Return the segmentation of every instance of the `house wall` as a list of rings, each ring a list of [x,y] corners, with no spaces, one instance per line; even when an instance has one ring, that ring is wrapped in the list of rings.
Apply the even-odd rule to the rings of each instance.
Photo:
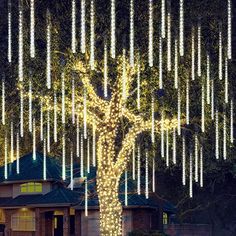
[[[0,188],[0,198],[3,197],[12,197],[13,192],[12,185],[1,185]]]

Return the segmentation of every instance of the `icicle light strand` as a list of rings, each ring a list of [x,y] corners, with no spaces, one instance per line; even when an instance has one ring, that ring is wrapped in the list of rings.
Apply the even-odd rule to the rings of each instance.
[[[141,153],[140,146],[138,146],[138,150],[137,161],[137,192],[139,196],[141,193]]]
[[[62,99],[61,97],[62,101],[62,124],[65,124],[65,80],[64,76],[65,76],[63,72],[61,78],[62,85],[62,89],[61,94],[62,92]]]
[[[108,94],[108,58],[107,45],[105,41],[104,48],[104,97],[107,98]]]
[[[171,71],[171,64],[172,66],[171,59],[171,5],[169,0],[168,5],[167,21],[167,70],[170,71]]]
[[[11,122],[11,135],[10,136],[11,146],[10,147],[11,149],[10,152],[11,150],[10,155],[10,160],[12,164],[14,160],[14,135],[13,122]]]
[[[47,80],[47,88],[50,89],[51,87],[51,16],[49,10],[47,10],[47,64],[46,68]]]
[[[199,161],[198,154],[198,137],[196,133],[195,136],[195,182],[198,182],[199,180],[198,170],[199,168],[198,169],[199,164],[198,166]]]
[[[71,43],[72,53],[74,53],[75,55],[76,51],[76,5],[75,0],[72,0],[72,36]]]
[[[80,147],[81,148],[80,159],[80,165],[81,177],[84,177],[84,138],[82,133],[81,135],[81,140],[80,138],[81,142]]]
[[[135,143],[133,143],[132,156],[132,176],[133,180],[135,180],[135,176],[136,172],[135,173],[136,164],[135,166],[136,158],[135,147]]]
[[[66,178],[66,158],[65,160],[66,156],[66,149],[65,144],[66,146],[65,141],[65,131],[63,131],[62,138],[62,179],[65,180]]]
[[[87,141],[87,172],[90,173],[90,140],[88,136]]]
[[[152,123],[151,136],[152,143],[154,144],[155,140],[155,119],[154,114],[155,116],[154,101],[154,95],[152,95],[151,110],[151,119]]]
[[[153,67],[153,0],[149,0],[149,41],[148,48],[149,62],[149,66],[152,67]]]
[[[183,136],[182,141],[182,183],[185,187],[186,183],[186,145],[185,136]]]
[[[23,88],[21,88],[20,91],[20,134],[22,138],[24,135],[24,101]]]
[[[36,129],[35,118],[33,118],[33,160],[36,160]]]
[[[6,133],[5,135],[5,143],[4,147],[5,145],[4,156],[4,178],[7,179],[8,179],[8,143]]]
[[[30,54],[31,58],[34,58],[35,56],[35,7],[34,0],[30,0]]]
[[[166,166],[169,167],[169,132],[167,128],[166,133]]]
[[[92,149],[93,161],[93,165],[95,168],[96,164],[96,129],[94,121],[93,122],[93,128],[92,133],[93,131],[93,135],[92,139],[93,137],[92,143],[93,141],[92,146],[93,146]]]
[[[75,85],[74,76],[72,79],[72,96],[71,94],[72,98],[72,124],[75,124]]]
[[[234,141],[234,105],[233,100],[231,100],[230,107],[230,142],[233,143]]]
[[[179,65],[178,58],[178,42],[176,38],[175,41],[175,58],[174,62],[175,60],[175,64],[174,67],[175,65],[174,74],[174,86],[176,90],[178,87],[178,65],[179,67],[178,63]]]
[[[159,38],[159,88],[162,89],[163,89],[163,58],[161,57],[163,57],[162,53],[163,55],[162,39],[161,35]]]
[[[84,102],[83,107],[84,105],[83,111],[84,125],[84,130],[83,128],[84,132],[84,138],[87,139],[87,92],[85,88],[84,89],[84,99],[83,104]]]
[[[219,125],[218,110],[216,110],[215,115],[215,143],[216,141],[215,146],[215,153],[216,159],[219,159]]]
[[[193,26],[192,28],[191,37],[192,45],[191,54],[192,52],[192,56],[191,60],[192,58],[191,71],[192,79],[194,82],[195,78],[195,30]]]
[[[226,112],[224,112],[223,117],[223,159],[226,160],[227,158],[227,126],[226,122],[227,124],[226,117]]]
[[[127,177],[128,179],[127,174],[127,169],[125,172],[125,206],[128,206],[128,182]]]
[[[179,12],[180,16],[179,29],[179,35],[180,51],[180,55],[181,57],[184,56],[184,0],[180,0],[180,14]]]
[[[55,91],[54,93],[54,141],[56,144],[57,140],[57,96]]]
[[[86,20],[85,18],[86,14],[85,10],[86,12],[86,7],[85,0],[81,0],[81,53],[85,53],[86,49]]]
[[[208,52],[207,54],[207,103],[209,106],[210,102],[210,57]]]
[[[149,197],[149,171],[148,158],[148,154],[146,151],[145,166],[145,196],[147,200]]]
[[[138,62],[138,66],[137,77],[137,109],[140,110],[140,62]]]
[[[85,215],[87,218],[88,214],[88,182],[86,177],[85,179]]]
[[[2,79],[2,124],[5,125],[5,79]]]
[[[189,195],[191,199],[193,196],[193,165],[192,156],[192,152],[190,152],[190,165],[189,170],[190,168],[189,179]]]
[[[47,113],[47,152],[50,153],[50,112],[48,108]]]
[[[162,110],[161,117],[161,157],[164,158],[164,113]]]
[[[222,56],[223,52],[222,43],[222,22],[220,22],[219,27],[219,80],[222,80],[223,76],[223,60]]]
[[[161,34],[162,38],[165,38],[166,36],[165,22],[166,14],[166,3],[165,1],[167,0],[162,0],[161,3]]]
[[[12,61],[12,15],[11,4],[11,0],[8,0],[8,62],[11,63]]]
[[[155,177],[155,172],[156,174],[155,170],[156,172],[155,159],[155,153],[153,153],[153,157],[152,170],[152,191],[155,192],[155,184],[156,186]]]
[[[46,161],[46,141],[44,138],[43,143],[43,179],[46,180],[47,178],[46,174],[47,170]]]
[[[228,104],[229,96],[228,85],[229,87],[228,74],[228,60],[229,59],[225,58],[225,103]]]
[[[178,115],[177,113],[178,119],[178,135],[181,135],[181,102],[180,87],[178,90],[178,96],[177,94],[178,98],[177,97],[178,101],[178,105],[177,103],[178,109]]]
[[[232,5],[231,0],[228,0],[228,21],[227,34],[228,32],[227,43],[228,43],[227,48],[228,59],[231,60],[232,58]]]
[[[16,170],[18,175],[20,172],[20,168],[19,161],[20,157],[19,148],[19,134],[17,131],[16,138]]]
[[[79,152],[80,154],[80,133],[79,120],[79,116],[77,113],[76,126],[76,156],[78,157],[80,156]]]
[[[190,116],[189,112],[190,113],[189,109],[190,105],[189,92],[190,92],[189,89],[190,91],[189,86],[189,80],[187,77],[186,82],[186,124],[189,125],[190,120]]]
[[[130,64],[132,68],[134,65],[134,0],[130,0]]]
[[[214,120],[215,114],[214,115],[215,109],[215,104],[213,103],[215,103],[214,99],[215,101],[214,94],[214,81],[212,78],[211,83],[211,116],[212,120]]]
[[[201,147],[200,150],[200,187],[203,187],[203,147]]]
[[[43,141],[44,134],[43,133],[43,103],[41,99],[40,104],[40,140]]]
[[[199,19],[198,26],[198,68],[197,73],[198,71],[198,76],[201,77],[201,69],[202,71],[201,66],[201,23]]]
[[[91,70],[94,70],[95,66],[95,34],[94,17],[94,0],[91,0],[90,5],[90,64]]]
[[[19,40],[18,38],[19,42],[18,41],[19,45],[19,49],[18,62],[18,75],[19,81],[23,81],[23,75],[24,77],[23,72],[23,5],[22,0],[20,0],[19,3]]]
[[[115,33],[116,29],[116,18],[115,14],[116,16],[115,10],[116,12],[115,7],[115,0],[111,0],[111,48],[110,46],[111,53],[111,57],[114,59],[116,56],[116,35],[115,37],[116,31]]]
[[[74,188],[74,184],[73,177],[74,179],[73,172],[73,152],[71,149],[71,153],[70,168],[70,189],[73,190]]]
[[[29,131],[32,132],[32,83],[30,79],[29,82]]]
[[[201,101],[202,99],[201,116],[201,129],[204,134],[205,130],[205,90],[204,81],[202,84],[202,97]]]
[[[176,164],[176,128],[174,128],[173,133],[173,163]]]

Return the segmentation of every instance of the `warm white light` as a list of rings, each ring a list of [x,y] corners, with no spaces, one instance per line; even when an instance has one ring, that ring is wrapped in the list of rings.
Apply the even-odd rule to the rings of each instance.
[[[24,134],[24,101],[23,88],[21,88],[20,91],[20,134],[22,138]]]
[[[61,78],[62,85],[62,89],[61,94],[62,92],[62,99],[61,97],[62,101],[62,124],[65,124],[65,80],[64,76],[65,76],[63,72]]]
[[[85,178],[85,214],[86,218],[88,215],[88,187],[87,178]]]
[[[199,19],[198,26],[198,75],[200,78],[201,74],[201,23]]]
[[[155,120],[154,113],[155,115],[154,102],[154,95],[152,95],[151,110],[151,119],[152,123],[151,136],[152,143],[156,142],[155,141]]]
[[[177,113],[178,119],[178,135],[181,135],[181,100],[180,89],[178,89],[178,106],[177,104],[178,108],[178,115]]]
[[[88,136],[87,141],[87,173],[90,173],[90,140]]]
[[[54,94],[54,142],[57,142],[57,96],[55,91]]]
[[[201,147],[200,150],[200,187],[203,187],[203,147]]]
[[[50,153],[50,112],[48,108],[47,113],[47,152]]]
[[[74,76],[72,79],[72,99],[71,97],[72,101],[72,124],[75,124],[75,87]]]
[[[194,27],[192,27],[191,38],[192,47],[191,50],[192,56],[191,60],[192,58],[191,70],[192,80],[195,80],[195,31]]]
[[[35,56],[35,7],[34,0],[30,0],[30,54],[31,58],[34,58]]]
[[[216,159],[219,159],[219,125],[218,114],[218,110],[216,110],[215,115],[215,137],[216,135],[215,140],[216,143],[215,144],[215,153]]]
[[[189,195],[191,199],[193,196],[193,163],[192,158],[192,154],[190,151],[190,166],[189,181]]]
[[[163,54],[162,56],[163,52],[162,42],[162,38],[160,35],[159,40],[159,88],[162,89],[163,89],[163,58],[162,60]]]
[[[62,138],[62,179],[65,180],[66,180],[66,158],[65,160],[66,156],[66,152],[65,141],[65,131],[63,131]]]
[[[201,115],[201,129],[204,134],[205,130],[205,90],[204,81],[202,84],[202,97],[201,102],[202,100]]]
[[[84,138],[82,133],[81,136],[80,141],[81,139],[80,148],[81,149],[80,156],[80,170],[81,174],[80,172],[81,177],[84,177]]]
[[[16,170],[18,175],[20,172],[20,168],[19,161],[20,157],[19,150],[19,134],[17,131],[16,138]]]
[[[228,23],[227,27],[228,25],[227,29],[228,37],[227,36],[228,42],[227,49],[228,59],[231,60],[232,58],[232,5],[231,0],[228,0]]]
[[[70,189],[73,190],[74,188],[74,181],[73,177],[74,179],[73,172],[73,152],[71,149],[71,153],[70,168]]]
[[[111,0],[111,48],[110,46],[111,53],[111,57],[114,59],[116,55],[116,35],[115,37],[116,29],[116,14],[115,10],[116,12],[115,5],[115,0]]]
[[[46,68],[47,82],[47,88],[50,89],[51,87],[51,16],[49,10],[47,10],[47,64]]]
[[[40,139],[42,142],[44,138],[43,125],[43,103],[41,99],[40,104]]]
[[[133,143],[132,156],[132,176],[133,180],[137,179],[135,177],[136,171],[135,173],[136,164],[135,166],[136,162],[135,147],[135,143]]]
[[[141,193],[141,181],[140,176],[141,178],[141,172],[140,174],[141,170],[141,159],[140,146],[138,146],[137,161],[137,192],[139,196]]]
[[[14,160],[14,135],[13,122],[11,122],[11,136],[10,134],[11,147],[10,158],[11,164]]]
[[[91,9],[90,7],[90,64],[91,70],[94,70],[94,65],[95,67],[94,63],[95,57],[94,53],[95,55],[95,34],[94,17],[94,0],[91,0],[90,5]]]
[[[12,15],[11,4],[11,0],[8,0],[8,62],[11,63],[12,61],[12,21],[11,23],[12,19]]]
[[[198,166],[199,161],[198,154],[198,138],[196,134],[195,135],[195,145],[194,143],[195,147],[195,182],[198,182],[199,178],[198,173],[198,168],[199,164]]]
[[[231,100],[230,107],[230,142],[233,143],[234,141],[234,107],[233,100]]]
[[[4,155],[4,178],[7,179],[8,177],[8,165],[7,167],[8,161],[8,143],[6,133],[5,135],[5,146],[4,144],[5,148],[4,152],[5,150]]]
[[[214,81],[212,78],[211,83],[211,117],[213,121],[214,119],[215,113],[214,115],[215,110],[214,97]]]
[[[175,65],[174,74],[174,86],[176,90],[178,87],[178,66],[179,68],[178,61],[178,42],[176,38],[175,40],[175,62],[174,67]]]
[[[164,113],[162,110],[161,117],[161,157],[164,158]]]
[[[226,121],[226,115],[224,111],[223,118],[223,159],[226,160],[227,158],[227,129],[226,124],[227,126]]]
[[[29,131],[32,132],[32,83],[30,79],[29,82]]]
[[[47,170],[46,161],[46,141],[44,138],[43,143],[43,179],[46,180],[47,178],[46,174]]]
[[[152,191],[155,192],[155,172],[156,171],[155,167],[156,169],[155,164],[155,152],[153,155],[152,171]]]
[[[76,123],[76,156],[79,157],[80,156],[79,152],[80,154],[80,133],[79,120],[79,116],[78,114],[77,114],[76,118],[77,116]]]
[[[207,57],[207,103],[209,106],[210,102],[210,57],[208,52]]]
[[[138,62],[138,66],[137,77],[137,109],[140,110],[140,62]]]
[[[72,0],[72,36],[71,43],[72,53],[76,53],[76,5],[75,0]]]
[[[19,3],[19,27],[18,25],[19,29],[19,35],[18,39],[19,47],[18,64],[18,73],[19,81],[23,81],[23,75],[24,77],[23,72],[23,5],[22,0],[20,0]]]
[[[165,38],[166,33],[165,30],[166,32],[165,26],[165,22],[166,14],[165,16],[166,12],[166,5],[165,0],[161,0],[161,32],[162,38]]]
[[[5,125],[5,79],[2,79],[2,124]]]
[[[127,169],[125,172],[125,206],[128,206],[128,186],[127,173]]]
[[[182,183],[185,187],[186,183],[186,147],[185,136],[183,136],[182,141]]]
[[[220,23],[219,28],[219,79],[222,80],[223,76],[223,55],[222,40],[222,23]]]
[[[189,116],[190,116],[189,112],[190,113],[189,109],[190,105],[189,94],[189,80],[187,77],[186,82],[186,124],[189,125],[190,120]]]
[[[83,128],[84,134],[84,139],[87,139],[87,92],[86,88],[84,88],[84,93],[83,106],[83,110],[84,126],[84,130]]]
[[[108,54],[107,49],[107,45],[105,42],[104,47],[104,97],[107,98],[108,94]]]
[[[133,0],[130,0],[130,64],[133,68],[134,64],[134,4]]]
[[[85,20],[86,12],[86,7],[85,0],[81,0],[81,53],[85,53],[86,47],[86,18]]]
[[[169,133],[167,128],[166,133],[166,166],[169,167]]]
[[[145,162],[145,196],[147,200],[149,197],[149,176],[148,178],[149,171],[148,158],[148,154],[146,151]]]
[[[173,163],[176,164],[176,128],[174,128],[173,133]]]
[[[35,118],[33,118],[33,160],[36,160],[36,129]]]
[[[92,144],[93,148],[92,152],[93,158],[93,165],[95,168],[96,164],[96,128],[94,122],[93,123],[93,128],[92,133],[93,131],[93,137],[92,137],[93,139]]]
[[[179,36],[180,40],[179,38],[180,48],[180,56],[184,56],[184,0],[180,0],[180,14],[179,12],[180,16],[179,31]]]
[[[149,0],[149,37],[148,52],[149,66],[152,67],[153,67],[153,0]]]
[[[170,2],[168,2],[169,6],[168,5],[167,21],[167,70],[170,71],[171,71],[171,64],[172,66],[171,59],[171,9]]]
[[[225,58],[225,103],[227,104],[229,99],[228,96],[229,98],[229,93],[228,88],[229,84],[228,77],[228,60],[229,59]]]

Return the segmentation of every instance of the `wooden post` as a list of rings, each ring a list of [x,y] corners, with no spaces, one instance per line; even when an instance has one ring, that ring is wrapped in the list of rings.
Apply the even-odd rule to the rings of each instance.
[[[41,209],[37,208],[35,210],[35,236],[41,236],[42,234],[41,230],[42,228],[41,223],[41,219],[40,210]]]
[[[64,212],[63,217],[63,236],[69,236],[70,234],[70,212],[69,208],[67,208],[63,210],[63,214]]]
[[[81,211],[77,210],[75,210],[75,235],[77,236],[81,236]]]

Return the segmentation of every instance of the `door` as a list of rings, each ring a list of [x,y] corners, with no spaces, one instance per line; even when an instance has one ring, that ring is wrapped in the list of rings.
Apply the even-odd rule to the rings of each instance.
[[[54,216],[54,236],[63,236],[63,216],[61,215],[58,215]]]

